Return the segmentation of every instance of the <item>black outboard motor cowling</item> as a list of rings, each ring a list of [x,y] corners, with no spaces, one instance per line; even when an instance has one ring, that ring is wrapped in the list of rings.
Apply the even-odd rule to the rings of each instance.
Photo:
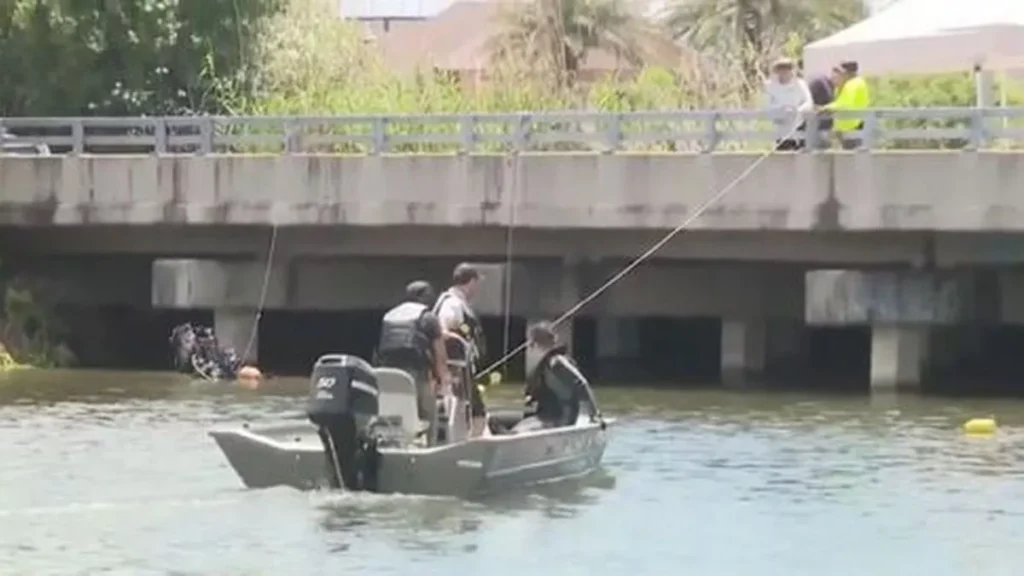
[[[351,490],[376,490],[377,458],[375,440],[368,435],[368,426],[372,418],[378,415],[379,390],[373,368],[365,361],[355,356],[333,354],[320,357],[313,367],[307,404],[307,416],[316,426],[327,457],[328,477],[332,488],[345,488]]]

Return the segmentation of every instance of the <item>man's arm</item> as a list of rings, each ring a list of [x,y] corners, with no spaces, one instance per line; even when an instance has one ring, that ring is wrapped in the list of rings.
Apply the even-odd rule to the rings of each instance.
[[[795,78],[796,81],[802,93],[802,101],[798,109],[801,112],[806,112],[812,110],[814,105],[813,98],[808,85],[806,81],[800,78]]]
[[[844,86],[840,88],[834,99],[831,103],[822,106],[823,110],[833,111],[846,110],[853,108],[853,104],[852,99],[854,91],[850,89],[848,81]]]
[[[438,386],[443,385],[447,375],[447,363],[448,361],[446,349],[442,338],[439,336],[433,340],[433,344],[434,369],[438,380]],[[437,393],[439,390],[435,390]]]
[[[559,355],[554,359],[553,366],[557,367],[563,374],[567,374],[569,379],[573,380],[578,399],[586,403],[589,407],[590,417],[593,418],[599,415],[599,411],[597,407],[596,399],[592,391],[589,381],[582,373],[574,361],[566,355]]]
[[[766,82],[763,88],[763,96],[764,104],[765,108],[771,109],[775,108],[777,104],[772,83]]]
[[[433,364],[432,369],[436,377],[436,386],[442,386],[448,376],[447,367],[448,359],[442,336],[443,331],[441,325],[437,316],[428,310],[421,318],[423,330],[431,345]],[[440,391],[435,388],[435,392]]]

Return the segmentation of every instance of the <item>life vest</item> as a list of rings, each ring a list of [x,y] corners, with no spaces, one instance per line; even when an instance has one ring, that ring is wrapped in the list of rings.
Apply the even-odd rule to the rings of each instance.
[[[416,302],[404,302],[388,311],[383,318],[380,339],[377,349],[378,363],[400,367],[412,367],[428,369],[430,365],[432,344],[422,329],[422,316],[430,310],[426,305]]]
[[[570,358],[566,355],[567,347],[563,345],[554,347],[543,355],[527,376],[526,395],[536,402],[536,418],[557,426],[565,426],[574,424],[579,416],[582,401],[590,402],[589,384]]]
[[[442,293],[439,297],[433,308],[433,314],[439,314],[442,304],[447,300],[454,297],[462,310],[462,314],[464,322],[457,330],[466,339],[471,342],[476,349],[475,356],[478,358],[485,356],[486,352],[486,342],[482,326],[477,316],[461,296],[454,293],[454,288],[450,288]]]

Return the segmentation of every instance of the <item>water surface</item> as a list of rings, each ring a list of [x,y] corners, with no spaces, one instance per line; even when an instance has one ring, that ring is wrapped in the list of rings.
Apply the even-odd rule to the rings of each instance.
[[[619,417],[602,472],[588,479],[478,502],[418,497],[301,493],[288,489],[245,491],[205,432],[210,426],[247,420],[276,421],[299,416],[302,381],[274,381],[257,393],[192,384],[175,374],[28,372],[0,379],[0,574],[193,574],[214,575],[399,574],[574,575],[664,574],[741,575],[1024,575],[1024,468],[1019,447],[1024,439],[1024,403],[907,397],[874,401],[865,397],[624,389],[599,389],[604,410]],[[998,415],[1002,428],[994,439],[965,439],[956,429],[967,417]]]

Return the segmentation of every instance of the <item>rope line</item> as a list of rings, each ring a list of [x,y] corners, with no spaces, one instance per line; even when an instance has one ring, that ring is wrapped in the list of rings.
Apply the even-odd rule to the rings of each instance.
[[[271,275],[272,273],[278,235],[278,228],[277,224],[273,224],[267,253],[267,258],[258,303],[252,324],[249,337],[243,354],[240,358],[243,363],[247,362],[258,333],[259,323],[262,317],[268,292]]]
[[[513,168],[513,180],[511,188],[509,211],[509,221],[506,231],[506,243],[504,273],[503,304],[503,354],[508,355],[511,344],[511,332],[513,272],[514,236],[516,225],[518,194],[518,172],[520,164],[516,162]],[[518,154],[511,154],[509,158],[518,159]],[[507,365],[504,371],[507,377]]]
[[[716,193],[699,205],[694,212],[628,264],[612,277],[552,322],[554,328],[574,316],[581,310],[653,256],[678,235],[687,229],[706,212],[723,199],[745,180],[766,160],[777,152],[777,145],[759,156],[737,176]],[[528,347],[530,341],[524,340],[521,344],[478,373],[474,378],[480,378],[499,368]],[[780,141],[789,140],[797,131],[799,126],[794,126]]]

